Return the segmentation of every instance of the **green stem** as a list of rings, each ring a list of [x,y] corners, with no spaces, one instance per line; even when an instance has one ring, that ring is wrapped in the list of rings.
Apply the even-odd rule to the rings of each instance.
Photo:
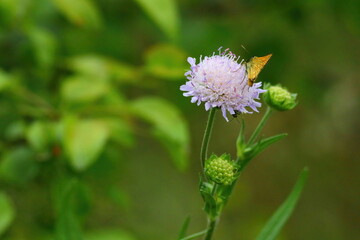
[[[271,115],[272,111],[273,110],[269,107],[267,107],[267,109],[261,120],[255,130],[251,136],[247,145],[250,146],[256,139],[260,133],[264,126],[267,121]]]
[[[210,219],[208,223],[208,227],[207,232],[204,238],[204,240],[211,240],[212,238],[213,233],[218,219],[217,218],[215,219]]]
[[[209,115],[205,131],[201,148],[200,161],[201,159],[201,167],[203,170],[205,161],[207,158],[208,146],[211,134],[214,121],[215,118],[216,108],[212,108],[209,113]]]

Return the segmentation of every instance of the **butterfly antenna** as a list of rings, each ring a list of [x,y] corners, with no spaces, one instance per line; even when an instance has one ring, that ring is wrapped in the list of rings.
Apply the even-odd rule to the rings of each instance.
[[[241,46],[248,54],[249,52],[242,44]]]

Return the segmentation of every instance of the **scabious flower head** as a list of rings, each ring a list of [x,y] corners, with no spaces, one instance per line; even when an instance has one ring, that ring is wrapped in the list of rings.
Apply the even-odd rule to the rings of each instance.
[[[234,165],[231,160],[230,160],[228,155],[223,155],[219,157],[215,156],[217,155],[212,155],[205,163],[205,173],[210,179],[219,184],[230,185],[235,179],[235,169]]]
[[[269,84],[264,87],[268,90],[267,91],[263,96],[266,103],[271,107],[279,111],[285,111],[293,109],[297,104],[296,100],[297,94],[293,93],[290,93],[286,88],[279,86],[281,85],[272,86]]]
[[[253,84],[253,86],[248,86],[248,79],[245,64],[239,63],[238,61],[240,57],[237,56],[227,49],[221,53],[221,47],[218,54],[213,53],[213,55],[209,57],[200,58],[200,62],[196,65],[196,59],[190,57],[187,59],[191,67],[185,74],[188,80],[185,84],[180,87],[180,90],[184,91],[183,96],[191,96],[191,102],[199,105],[204,101],[206,111],[216,107],[221,109],[224,118],[228,121],[226,114],[228,111],[231,115],[238,113],[252,113],[251,109],[254,111],[258,112],[257,108],[262,104],[256,101],[261,93],[265,92],[265,90],[261,89],[261,82]],[[250,109],[245,108],[250,107]]]

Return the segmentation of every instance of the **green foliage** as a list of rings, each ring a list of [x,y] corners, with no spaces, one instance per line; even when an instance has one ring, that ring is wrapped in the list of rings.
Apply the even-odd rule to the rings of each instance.
[[[178,33],[179,22],[176,4],[176,0],[135,0],[147,13],[152,20],[166,33],[169,38],[173,39],[177,37]]]
[[[107,94],[110,87],[108,83],[99,79],[91,81],[84,76],[73,76],[65,79],[62,86],[61,93],[62,98],[65,102],[74,103],[84,102],[87,103],[94,101]]]
[[[70,22],[81,27],[96,28],[100,28],[102,20],[101,19],[100,14],[98,10],[94,4],[92,0],[79,0],[75,1],[69,0],[53,0],[54,3],[58,8],[66,17]]]
[[[77,170],[80,171],[84,170],[92,164],[97,158],[103,149],[105,145],[109,135],[109,131],[105,123],[99,120],[85,119],[78,119],[74,117],[69,116],[63,121],[64,127],[64,133],[63,144],[66,151],[69,156],[69,161],[72,167]]]
[[[81,230],[80,223],[78,216],[76,212],[76,202],[79,189],[79,183],[74,179],[64,179],[58,182],[56,189],[55,196],[57,211],[56,240],[79,240],[83,239]]]
[[[133,113],[147,121],[153,125],[152,133],[162,142],[169,152],[175,164],[180,170],[184,170],[188,164],[189,144],[189,137],[186,123],[175,106],[164,100],[156,97],[145,97],[132,102],[132,109]]]
[[[33,179],[37,174],[39,170],[38,164],[36,160],[34,151],[29,148],[24,146],[21,146],[8,152],[4,155],[2,160],[0,163],[0,177],[4,180],[12,183],[21,184],[25,183]]]
[[[0,236],[4,234],[4,233],[10,225],[13,220],[15,216],[15,211],[11,202],[9,198],[5,193],[1,192],[0,193]]]
[[[148,50],[145,57],[146,59],[146,63],[145,67],[147,72],[152,75],[156,77],[173,80],[177,80],[185,75],[183,70],[187,68],[186,59],[186,54],[180,49],[172,45],[157,45]]]
[[[307,179],[308,173],[307,167],[301,173],[298,179],[291,192],[287,198],[268,221],[256,239],[257,240],[273,240],[275,239],[293,211],[304,187]]]
[[[179,240],[185,237],[186,235],[187,230],[189,226],[191,219],[191,217],[189,216],[187,216],[184,221],[181,228],[177,239]]]

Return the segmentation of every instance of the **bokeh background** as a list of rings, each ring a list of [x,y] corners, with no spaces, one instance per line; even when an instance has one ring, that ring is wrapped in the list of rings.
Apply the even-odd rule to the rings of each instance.
[[[185,216],[191,215],[190,233],[200,231],[206,227],[205,215],[202,211],[202,200],[198,193],[199,151],[207,115],[203,107],[198,107],[182,96],[178,87],[186,81],[183,75],[188,66],[185,58],[211,54],[222,46],[245,58],[273,53],[272,58],[259,77],[259,81],[281,84],[298,93],[299,105],[292,111],[274,113],[261,135],[268,136],[287,131],[289,136],[265,151],[248,166],[223,214],[214,239],[254,239],[266,221],[286,197],[302,168],[308,166],[311,173],[299,204],[278,239],[282,240],[359,239],[360,231],[360,174],[359,150],[360,68],[360,2],[356,0],[306,0],[300,1],[226,0],[0,0],[0,234],[0,238],[8,240],[47,239],[65,240],[92,239],[100,240],[175,239]],[[236,119],[228,123],[219,115],[216,120],[209,151],[219,154],[226,152],[235,155],[235,142],[241,123]],[[264,112],[245,116],[247,134],[253,130]]]

